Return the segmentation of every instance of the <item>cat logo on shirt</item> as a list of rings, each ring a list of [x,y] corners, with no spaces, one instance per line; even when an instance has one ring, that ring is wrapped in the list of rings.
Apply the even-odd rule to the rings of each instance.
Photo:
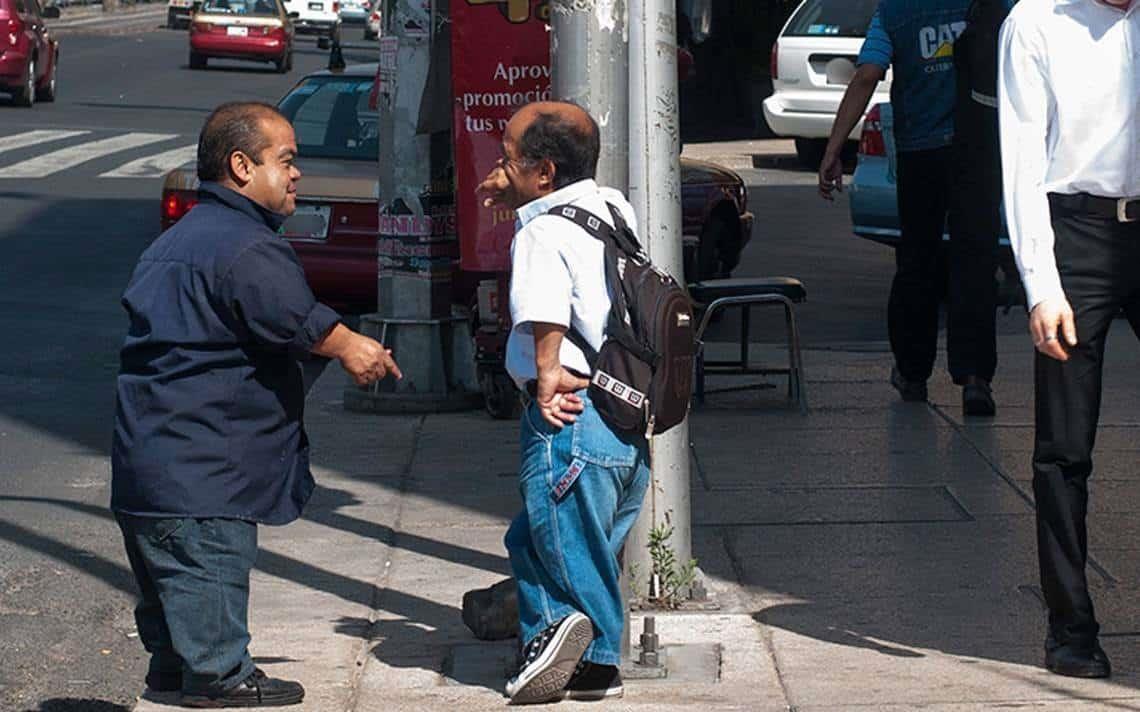
[[[933,61],[952,59],[954,43],[964,30],[967,22],[961,21],[948,24],[940,24],[936,26],[925,26],[919,30],[919,50],[923,59]]]

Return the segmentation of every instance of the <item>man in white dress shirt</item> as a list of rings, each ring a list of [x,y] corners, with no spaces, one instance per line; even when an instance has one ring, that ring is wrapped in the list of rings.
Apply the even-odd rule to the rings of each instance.
[[[506,367],[514,381],[531,399],[522,416],[520,486],[524,507],[506,533],[505,542],[518,586],[520,637],[524,645],[523,666],[505,689],[514,704],[547,702],[564,698],[586,700],[621,696],[624,690],[618,669],[624,621],[617,555],[640,510],[649,481],[648,450],[644,436],[626,437],[609,427],[593,406],[586,390],[591,367],[583,350],[566,334],[570,329],[595,352],[600,349],[612,305],[606,281],[603,243],[572,221],[548,211],[568,204],[614,226],[611,206],[636,231],[634,210],[619,191],[598,186],[594,179],[600,148],[598,124],[580,107],[560,101],[526,105],[513,116],[504,133],[502,157],[480,188],[487,196],[485,205],[502,204],[517,210],[517,230],[511,249],[510,307],[513,325],[506,351]]]
[[[1105,340],[1113,319],[1123,308],[1136,334],[1140,332],[1140,0],[1020,0],[1001,30],[999,109],[1005,204],[1010,236],[1027,295],[1031,333],[1035,347],[1036,434],[1033,461],[1041,583],[1049,612],[1044,665],[1053,673],[1077,677],[1108,677],[1112,668],[1098,641],[1099,630],[1086,581],[1087,542],[1086,519],[1091,456],[1098,421]]]

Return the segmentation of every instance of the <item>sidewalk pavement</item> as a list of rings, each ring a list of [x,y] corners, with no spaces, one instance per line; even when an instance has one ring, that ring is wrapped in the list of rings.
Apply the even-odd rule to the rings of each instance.
[[[75,5],[61,6],[61,18],[45,20],[51,31],[90,30],[97,29],[101,31],[124,32],[164,25],[167,12],[166,2],[139,2],[131,5],[121,4],[117,10],[110,13],[104,12],[102,4]]]
[[[1054,677],[1040,669],[1044,618],[1037,584],[1030,464],[1032,441],[1031,349],[1023,336],[1002,336],[997,419],[963,421],[958,393],[941,369],[931,383],[931,404],[902,404],[887,385],[890,358],[885,343],[839,344],[811,349],[805,355],[811,412],[805,417],[783,403],[783,389],[712,395],[693,415],[693,546],[720,610],[657,614],[661,644],[720,644],[720,666],[704,680],[680,669],[670,681],[628,681],[624,700],[602,703],[611,710],[968,710],[1022,708],[1063,711],[1140,709],[1137,584],[1140,579],[1140,503],[1135,466],[1140,455],[1140,350],[1121,321],[1110,344],[1090,522],[1091,581],[1116,675],[1107,682]],[[262,528],[262,549],[252,591],[252,652],[267,673],[304,681],[307,711],[502,709],[501,687],[513,658],[513,644],[475,641],[459,619],[463,591],[492,584],[510,573],[500,538],[516,507],[516,423],[492,420],[480,412],[419,417],[351,415],[339,405],[343,374],[329,371],[314,388],[308,415],[320,488],[302,521],[283,528]],[[142,700],[138,712],[168,710],[160,701]],[[779,360],[779,348],[760,346],[759,355]]]
[[[794,140],[777,138],[715,142],[687,143],[682,148],[683,157],[712,162],[734,170],[747,170],[755,168],[798,168]]]

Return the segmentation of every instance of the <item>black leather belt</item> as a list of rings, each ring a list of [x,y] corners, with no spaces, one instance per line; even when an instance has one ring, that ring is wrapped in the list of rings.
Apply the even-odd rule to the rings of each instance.
[[[1128,223],[1140,221],[1140,197],[1122,198],[1110,198],[1091,195],[1086,193],[1070,194],[1050,193],[1049,197],[1050,205],[1065,211],[1089,214],[1116,219],[1120,223]]]

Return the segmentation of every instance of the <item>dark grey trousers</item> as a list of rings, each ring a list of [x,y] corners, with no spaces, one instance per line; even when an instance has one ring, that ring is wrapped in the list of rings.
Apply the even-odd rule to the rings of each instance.
[[[250,639],[247,621],[250,573],[257,554],[257,526],[252,523],[233,519],[155,518],[115,514],[123,534],[128,559],[142,595],[135,612],[138,631],[144,646],[151,655],[150,673],[167,677],[181,675],[183,693],[213,695],[236,687],[255,670],[247,648]]]

